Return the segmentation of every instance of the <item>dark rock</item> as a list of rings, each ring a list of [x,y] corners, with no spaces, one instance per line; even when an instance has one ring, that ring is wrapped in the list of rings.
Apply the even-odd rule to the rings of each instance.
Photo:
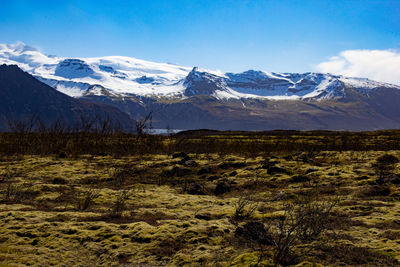
[[[276,194],[272,200],[275,201],[282,200],[286,198],[288,196],[284,193],[280,192]]]
[[[282,173],[286,174],[290,174],[290,172],[288,172],[285,168],[276,166],[272,166],[272,167],[267,168],[267,173],[270,174]]]
[[[287,161],[293,160],[293,156],[292,155],[288,155],[282,158],[285,159]]]
[[[235,171],[234,171],[230,173],[229,176],[236,176],[238,173]]]
[[[221,169],[225,169],[223,170],[230,168],[242,168],[247,166],[248,165],[244,162],[224,162],[220,164],[217,166]]]
[[[310,180],[310,178],[306,176],[298,175],[297,176],[293,176],[290,181],[293,183],[297,183],[306,182]]]
[[[191,173],[191,170],[187,168],[183,168],[176,166],[175,166],[170,170],[164,170],[161,175],[164,177],[171,177],[175,176],[182,177],[187,175]]]
[[[247,166],[248,165],[244,162],[232,162],[234,163],[230,163],[230,166],[233,168],[242,168]]]
[[[182,164],[187,161],[190,160],[192,160],[192,158],[187,155],[183,157],[180,161],[181,165]]]
[[[178,158],[184,158],[189,156],[184,152],[175,152],[172,156],[173,159]]]
[[[376,163],[379,165],[386,165],[395,164],[399,162],[399,160],[396,156],[388,154],[386,154],[377,158]]]
[[[220,182],[218,182],[214,191],[215,194],[218,195],[226,193],[231,191],[231,187],[229,183],[222,181]]]
[[[67,184],[67,181],[63,178],[58,177],[53,179],[53,184]]]
[[[151,238],[145,237],[147,238],[139,237],[132,237],[131,240],[131,242],[144,243],[149,243],[151,242]]]
[[[281,163],[280,162],[275,160],[273,161],[271,161],[267,159],[262,162],[262,167],[260,168],[267,169],[268,169],[276,165],[277,164]]]
[[[221,169],[227,169],[231,166],[227,163],[225,162],[220,164],[217,166]]]
[[[399,184],[400,184],[400,175],[396,174],[392,174],[385,176],[376,180],[377,183],[381,185],[386,183]]]
[[[195,217],[197,219],[205,220],[207,221],[211,220],[211,216],[208,214],[196,214]]]
[[[385,185],[374,185],[365,191],[364,192],[364,196],[370,197],[375,196],[386,196],[390,195],[390,187]]]
[[[388,178],[389,182],[390,182],[397,185],[400,184],[400,175],[398,174],[392,174],[394,175],[390,175]]]
[[[264,224],[260,222],[253,221],[247,223],[241,227],[238,227],[235,232],[235,236],[239,237],[243,237],[249,240],[257,242],[259,244],[267,245],[271,245],[273,244],[273,240],[272,236],[268,231],[264,225]]]
[[[214,175],[212,176],[210,176],[206,179],[209,181],[213,181],[218,179],[219,177]]]
[[[194,167],[198,166],[197,162],[193,160],[188,160],[186,161],[182,164],[188,167]]]
[[[308,174],[319,170],[314,168],[310,168],[306,170],[305,174]]]
[[[207,166],[208,167],[203,167],[196,173],[199,175],[214,173],[216,172],[216,171],[215,167]]]
[[[205,195],[205,191],[204,187],[200,184],[196,183],[196,184],[191,185],[190,189],[188,191],[189,194],[194,195]]]
[[[33,233],[29,232],[16,232],[16,235],[20,237],[27,237],[32,239],[37,237],[37,235]]]

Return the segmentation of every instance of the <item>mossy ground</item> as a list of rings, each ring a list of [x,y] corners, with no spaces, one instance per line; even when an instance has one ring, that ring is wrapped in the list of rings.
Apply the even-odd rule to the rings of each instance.
[[[390,183],[384,186],[386,191],[375,193],[377,176],[371,166],[379,156],[387,153],[400,157],[400,151],[332,152],[312,153],[273,153],[251,157],[239,155],[205,154],[189,154],[197,166],[185,166],[181,158],[174,158],[170,155],[153,155],[120,157],[88,155],[62,158],[54,156],[10,156],[0,158],[0,266],[40,265],[87,266],[158,266],[162,265],[177,266],[185,265],[216,266],[270,265],[272,260],[267,257],[260,261],[258,252],[235,237],[235,229],[244,222],[234,220],[235,206],[242,195],[251,195],[257,206],[253,219],[279,215],[284,200],[295,198],[316,187],[324,197],[337,196],[341,199],[335,211],[341,217],[334,230],[337,236],[312,253],[301,258],[300,266],[337,265],[395,265],[396,259],[400,261],[400,191],[398,186]],[[263,167],[266,159],[278,166],[284,168],[286,172],[270,174]],[[230,192],[214,195],[217,182],[226,181],[231,187]],[[86,209],[79,208],[78,202],[83,202],[89,191],[96,195]],[[115,212],[116,202],[125,191],[125,199],[120,212]],[[190,194],[190,188],[196,185],[202,190]],[[360,255],[371,255],[363,260]],[[346,256],[340,253],[346,247]]]

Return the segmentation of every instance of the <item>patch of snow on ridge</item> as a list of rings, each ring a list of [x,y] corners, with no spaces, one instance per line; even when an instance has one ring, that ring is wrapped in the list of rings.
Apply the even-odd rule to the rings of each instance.
[[[63,80],[47,79],[43,78],[39,76],[35,76],[38,80],[50,86],[63,93],[72,97],[81,97],[88,89],[91,85],[86,83],[82,83],[70,81]]]
[[[384,87],[391,86],[392,88],[396,88],[400,89],[400,86],[392,84],[385,83],[379,82],[374,81],[367,78],[358,78],[350,77],[340,76],[339,80],[353,87],[357,88],[372,89],[380,87]]]

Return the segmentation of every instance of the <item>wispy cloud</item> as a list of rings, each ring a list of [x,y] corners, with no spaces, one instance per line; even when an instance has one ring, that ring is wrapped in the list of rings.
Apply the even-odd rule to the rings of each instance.
[[[400,85],[400,52],[395,50],[344,50],[339,55],[330,58],[326,61],[319,64],[316,67],[319,72],[329,73],[355,77],[363,77],[378,81]]]

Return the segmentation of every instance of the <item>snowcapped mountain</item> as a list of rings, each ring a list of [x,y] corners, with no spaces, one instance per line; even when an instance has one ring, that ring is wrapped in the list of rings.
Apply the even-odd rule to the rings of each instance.
[[[33,48],[22,43],[8,45],[4,44],[0,44],[0,64],[14,64],[36,77],[45,83],[68,95],[75,97],[83,96],[91,85],[100,85],[105,88],[113,94],[149,96],[168,96],[181,95],[184,90],[182,84],[185,77],[190,72],[191,68],[164,63],[155,63],[122,56],[113,56],[97,58],[75,58],[71,59],[45,55]]]
[[[73,97],[82,97],[88,95],[125,97],[130,96],[177,99],[199,95],[209,95],[219,99],[241,99],[248,98],[278,100],[300,100],[313,99],[317,100],[342,98],[346,96],[345,88],[354,88],[366,95],[376,88],[387,87],[400,89],[398,86],[375,82],[367,79],[346,77],[319,73],[273,73],[251,70],[240,73],[229,73],[223,74],[211,71],[165,63],[156,63],[128,57],[114,56],[91,58],[64,58],[45,55],[34,48],[22,43],[15,44],[0,44],[0,64],[14,64],[31,74],[41,81],[66,94]]]
[[[93,106],[112,106],[133,119],[143,118],[151,111],[153,115],[153,126],[157,128],[194,129],[199,128],[245,130],[287,129],[308,130],[322,129],[337,130],[364,130],[400,128],[400,86],[372,81],[364,78],[355,78],[319,73],[275,73],[251,70],[240,73],[225,73],[165,63],[156,63],[128,57],[114,56],[91,58],[67,58],[45,55],[36,49],[22,43],[8,45],[0,43],[0,65],[16,65],[33,76],[38,80],[65,94],[92,104],[101,104]],[[45,106],[35,102],[37,108]]]

